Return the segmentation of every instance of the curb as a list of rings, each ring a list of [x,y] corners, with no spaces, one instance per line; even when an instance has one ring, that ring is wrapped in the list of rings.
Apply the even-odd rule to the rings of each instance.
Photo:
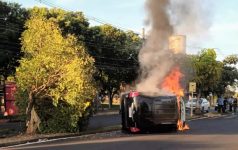
[[[116,131],[121,129],[121,126],[119,125],[115,126],[113,126],[101,128],[90,131],[87,131],[79,133],[73,134],[75,133],[62,135],[53,136],[53,135],[48,137],[46,136],[38,137],[27,140],[12,142],[0,144],[0,148],[5,148],[13,146],[22,145],[20,144],[35,143],[41,141],[46,141],[54,139],[56,140],[60,140],[66,138],[74,138],[86,135],[94,134],[99,133],[109,132]]]
[[[9,119],[0,119],[0,125],[2,123],[6,123],[10,121]]]
[[[114,115],[119,115],[119,110],[114,110],[110,111],[104,111],[106,112],[102,111],[95,114],[93,114],[93,117],[97,116],[101,116]]]
[[[214,119],[218,118],[225,117],[232,115],[233,114],[227,114],[223,115],[219,115],[209,116],[204,116],[193,118],[186,119],[189,121],[192,121],[205,119],[210,118]]]

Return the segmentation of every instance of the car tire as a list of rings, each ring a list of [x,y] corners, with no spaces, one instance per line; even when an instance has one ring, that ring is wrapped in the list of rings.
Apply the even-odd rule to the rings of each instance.
[[[172,130],[170,131],[177,132],[178,130],[177,124],[172,124],[170,129]]]
[[[201,112],[204,113],[205,111],[204,107],[202,107]]]
[[[125,131],[127,130],[125,123],[125,119],[126,119],[125,114],[125,110],[124,106],[125,108],[124,103],[124,99],[122,99],[121,106],[121,119],[122,123],[121,121],[122,126],[122,130]]]
[[[210,108],[209,106],[206,112],[209,113],[210,109]]]

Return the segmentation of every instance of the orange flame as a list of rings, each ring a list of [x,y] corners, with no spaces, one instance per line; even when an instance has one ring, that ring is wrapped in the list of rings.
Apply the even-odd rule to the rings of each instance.
[[[181,86],[180,85],[180,79],[181,79],[183,75],[180,71],[179,67],[177,67],[173,69],[170,74],[166,77],[165,78],[162,84],[162,88],[166,90],[175,94],[177,95],[175,96],[181,97],[179,96],[183,96],[183,90]]]
[[[175,67],[170,73],[170,74],[166,77],[165,78],[161,86],[162,86],[163,89],[169,92],[171,92],[177,96],[177,101],[179,114],[180,112],[180,97],[184,95],[183,92],[183,90],[180,84],[180,80],[183,76],[183,74],[181,72],[179,67]],[[189,126],[186,124],[179,118],[178,122],[177,123],[178,130],[182,131],[185,130],[189,129]]]

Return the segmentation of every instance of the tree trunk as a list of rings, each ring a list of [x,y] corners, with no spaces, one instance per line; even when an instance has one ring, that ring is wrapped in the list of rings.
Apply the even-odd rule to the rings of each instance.
[[[200,87],[198,90],[197,98],[200,98],[202,93],[202,91]]]
[[[28,101],[28,106],[26,112],[27,119],[26,120],[26,124],[27,128],[26,133],[29,134],[35,134],[38,128],[39,128],[40,120],[34,108],[34,104],[35,102],[34,97],[32,92],[30,92],[28,96],[29,102]]]

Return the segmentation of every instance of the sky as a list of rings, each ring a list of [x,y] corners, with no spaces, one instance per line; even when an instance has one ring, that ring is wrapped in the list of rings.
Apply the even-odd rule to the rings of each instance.
[[[94,25],[98,25],[92,18],[96,18],[104,22],[109,23],[117,27],[127,30],[132,30],[138,33],[141,33],[143,27],[147,31],[150,29],[145,24],[147,13],[144,5],[146,0],[4,0],[10,2],[16,2],[20,4],[24,7],[43,6],[47,6],[43,2],[52,4],[68,10],[77,11],[81,11],[88,17],[91,24]],[[209,7],[212,15],[210,19],[211,25],[209,29],[207,29],[208,34],[200,36],[198,41],[194,42],[189,42],[190,40],[188,38],[187,47],[187,53],[197,54],[202,48],[215,48],[218,56],[218,60],[222,60],[227,56],[233,54],[238,54],[238,0],[231,0],[227,1],[223,0],[206,0],[214,2]],[[42,1],[42,3],[39,2]]]

